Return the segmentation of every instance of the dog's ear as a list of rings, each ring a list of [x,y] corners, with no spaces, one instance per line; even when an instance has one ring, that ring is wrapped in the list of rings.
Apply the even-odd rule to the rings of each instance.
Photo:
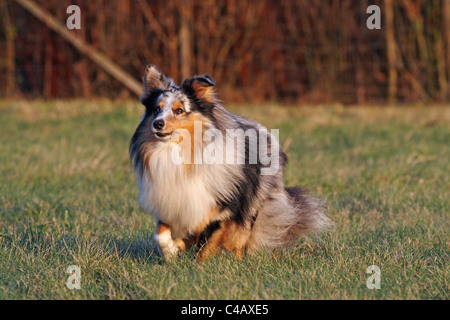
[[[213,88],[215,84],[209,75],[205,75],[201,76],[196,76],[190,79],[186,79],[183,83],[182,87],[185,92],[194,96],[199,99],[204,100],[211,103],[215,103],[215,92]]]
[[[144,89],[144,93],[150,93],[154,90],[164,90],[169,88],[173,84],[173,80],[171,78],[167,78],[159,68],[155,65],[149,64],[146,69],[143,79]]]

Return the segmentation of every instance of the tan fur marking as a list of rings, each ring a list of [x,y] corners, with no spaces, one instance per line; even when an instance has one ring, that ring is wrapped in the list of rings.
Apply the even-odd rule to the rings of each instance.
[[[191,159],[190,164],[185,164],[185,167],[188,173],[191,169],[191,166],[194,162],[194,150],[195,146],[194,139],[194,122],[197,121],[206,122],[207,120],[201,117],[192,115],[187,119],[177,119],[173,116],[170,120],[166,120],[166,132],[172,132],[177,129],[186,129],[189,133],[191,137]],[[140,151],[142,158],[143,171],[147,170],[151,177],[152,175],[149,169],[150,158],[152,157],[153,151],[159,141],[148,128],[142,135],[141,139],[145,139],[146,142],[143,146]],[[202,127],[203,131],[207,129],[204,125]],[[151,121],[151,118],[150,118],[145,121]],[[180,138],[179,144],[182,140]]]
[[[197,97],[206,101],[210,103],[214,103],[215,101],[215,92],[212,86],[205,86],[201,84],[198,84],[194,82],[193,87],[194,92]]]
[[[176,102],[175,100],[172,106],[172,111],[174,112],[178,109],[180,108],[183,109],[184,112],[184,108],[180,100],[176,100]]]
[[[182,238],[177,238],[174,240],[180,249],[182,251],[189,250],[196,242],[196,236],[189,236],[189,237],[181,239]]]
[[[206,244],[202,249],[197,255],[197,257],[200,261],[204,261],[204,260],[212,255],[218,254],[220,251],[220,247],[223,241],[223,240],[225,233],[225,229],[221,228],[214,232]]]
[[[225,236],[223,239],[222,246],[225,250],[234,254],[238,258],[242,258],[245,251],[245,247],[249,239],[251,234],[251,230],[232,221],[225,222],[223,227]]]
[[[146,69],[144,77],[144,86],[146,91],[150,91],[156,88],[163,89],[167,86],[167,82],[164,76],[160,70],[157,67],[153,65],[149,65]]]
[[[220,252],[220,247],[229,252],[235,255],[235,257],[239,259],[243,258],[244,254],[246,250],[246,246],[251,234],[251,230],[232,221],[223,221],[219,229],[215,231],[202,249],[200,253],[197,254],[197,258],[201,261],[205,260],[209,256],[216,254]]]
[[[190,144],[191,149],[190,152],[191,156],[190,163],[184,165],[188,173],[191,169],[191,165],[194,163],[195,147],[196,146],[194,130],[196,121],[205,122],[205,120],[201,117],[191,115],[188,120],[181,120],[174,118],[166,121],[166,132],[172,132],[178,129],[184,129],[188,131],[190,135],[191,139]],[[202,138],[204,132],[207,128],[202,124]],[[178,142],[181,143],[182,139]]]
[[[163,233],[168,230],[170,231],[170,227],[167,224],[163,223],[158,223],[157,227],[156,234],[159,235]]]

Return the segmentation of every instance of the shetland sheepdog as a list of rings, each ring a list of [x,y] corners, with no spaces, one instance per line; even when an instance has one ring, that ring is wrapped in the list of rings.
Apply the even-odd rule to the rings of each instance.
[[[144,90],[141,101],[145,107],[145,111],[131,140],[129,150],[130,158],[137,177],[139,192],[139,204],[157,219],[157,226],[154,235],[158,250],[166,260],[195,245],[195,255],[201,260],[224,249],[240,258],[246,253],[293,245],[301,236],[326,229],[332,225],[326,215],[324,201],[311,196],[303,189],[298,187],[285,188],[282,174],[287,163],[287,156],[280,149],[276,135],[260,124],[227,111],[216,97],[214,89],[215,83],[208,75],[197,76],[184,80],[180,88],[155,65],[148,65],[143,78]]]

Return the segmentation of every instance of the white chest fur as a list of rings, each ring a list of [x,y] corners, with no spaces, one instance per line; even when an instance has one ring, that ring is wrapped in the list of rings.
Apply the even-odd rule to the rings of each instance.
[[[208,180],[201,174],[187,174],[185,164],[177,164],[172,161],[172,155],[173,144],[169,143],[162,143],[153,153],[150,159],[149,172],[145,172],[142,177],[138,177],[138,185],[140,193],[139,198],[139,204],[150,213],[163,222],[171,226],[171,229],[174,236],[183,236],[194,231],[195,229],[210,212],[215,204],[214,197],[208,184]]]

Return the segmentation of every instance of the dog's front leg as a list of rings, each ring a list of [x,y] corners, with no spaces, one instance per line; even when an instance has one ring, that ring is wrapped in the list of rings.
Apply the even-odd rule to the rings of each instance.
[[[184,249],[180,244],[182,244],[177,239],[173,239],[170,229],[168,225],[158,221],[156,229],[154,235],[154,239],[157,245],[158,250],[161,255],[167,260],[169,260],[177,255],[180,251]]]

